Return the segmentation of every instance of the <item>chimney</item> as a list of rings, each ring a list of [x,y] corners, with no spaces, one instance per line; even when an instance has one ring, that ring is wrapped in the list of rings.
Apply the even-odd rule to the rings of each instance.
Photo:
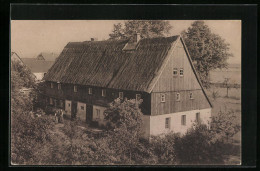
[[[91,38],[91,41],[97,41],[99,39],[95,38]]]
[[[135,33],[134,36],[134,42],[138,43],[137,42],[141,39],[140,33]]]

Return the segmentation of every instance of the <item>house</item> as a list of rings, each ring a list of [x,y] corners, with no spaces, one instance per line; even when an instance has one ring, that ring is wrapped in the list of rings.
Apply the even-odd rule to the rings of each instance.
[[[57,57],[58,56],[54,53],[41,53],[35,58],[22,58],[23,61],[25,65],[27,65],[28,68],[30,68],[31,72],[36,76],[36,80],[39,81],[41,81],[44,75],[45,74],[46,74],[48,70],[54,63]]]
[[[43,52],[39,54],[36,58],[38,60],[53,61],[55,61],[58,55],[54,53],[52,53]]]
[[[207,124],[210,119],[212,106],[204,90],[192,64],[192,62],[183,40],[180,36],[141,39],[137,34],[132,40],[118,40],[71,42],[66,45],[54,64],[49,70],[44,78],[46,87],[45,91],[46,101],[46,105],[64,109],[72,117],[77,117],[84,121],[91,122],[96,121],[101,125],[104,121],[103,113],[107,107],[108,103],[117,98],[142,99],[141,109],[144,116],[143,132],[145,136],[156,135],[172,131],[184,133],[193,124],[195,120],[199,120]]]

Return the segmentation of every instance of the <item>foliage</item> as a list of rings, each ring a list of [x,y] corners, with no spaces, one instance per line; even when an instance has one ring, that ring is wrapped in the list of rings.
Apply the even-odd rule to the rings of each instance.
[[[216,100],[219,96],[219,95],[218,91],[213,90],[212,95],[213,99]]]
[[[222,38],[219,35],[212,33],[208,26],[203,22],[205,21],[196,21],[192,23],[191,27],[189,27],[187,31],[182,31],[182,36],[188,49],[192,59],[195,63],[196,70],[198,71],[201,80],[204,86],[208,87],[209,85],[209,71],[210,71],[217,68],[223,68],[227,66],[227,59],[233,55],[229,53],[230,45]]]
[[[113,149],[118,154],[123,154],[120,156],[122,156],[121,160],[127,162],[132,162],[132,155],[134,150],[138,144],[141,134],[142,118],[142,114],[140,109],[139,106],[141,102],[133,99],[134,100],[129,100],[125,99],[124,101],[119,100],[121,99],[116,99],[105,112],[105,119],[110,122],[112,126],[109,132],[108,141]]]
[[[169,33],[169,32],[172,27],[169,23],[169,21],[161,20],[128,20],[124,22],[124,29],[121,23],[115,24],[113,30],[111,34],[109,34],[110,38],[110,39],[115,40],[121,39],[130,38],[136,33],[140,33],[141,38],[161,37]]]
[[[206,125],[200,125],[200,124],[189,129],[186,134],[180,137],[176,137],[174,140],[175,142],[174,147],[176,154],[177,157],[181,165],[182,164],[219,164],[223,163],[224,159],[225,152],[223,147],[225,147],[224,143],[220,141],[212,141],[213,136],[209,130],[208,129]]]
[[[175,141],[176,136],[179,136],[179,134],[176,134],[170,133],[163,136],[164,137],[158,136],[156,136],[152,137],[151,144],[151,148],[152,148],[154,153],[158,158],[158,164],[177,164],[177,159],[174,147],[175,143],[174,139]]]
[[[213,134],[215,138],[213,139],[217,139],[222,141],[227,140],[227,141],[231,139],[234,135],[240,131],[240,129],[241,129],[239,124],[235,122],[237,116],[236,116],[234,111],[230,110],[232,111],[224,112],[220,111],[217,116],[213,116],[211,122],[211,128],[210,130],[212,134]]]

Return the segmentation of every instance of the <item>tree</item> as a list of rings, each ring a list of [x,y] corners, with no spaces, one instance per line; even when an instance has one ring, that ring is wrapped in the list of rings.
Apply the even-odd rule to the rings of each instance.
[[[110,143],[112,148],[116,151],[116,153],[122,156],[121,161],[132,163],[133,154],[139,143],[139,140],[141,136],[142,116],[141,110],[140,110],[139,106],[141,102],[134,99],[133,100],[129,100],[125,99],[124,101],[119,100],[121,99],[116,99],[105,112],[105,119],[111,123],[112,125],[110,128],[108,139],[109,143]]]
[[[172,27],[169,23],[169,21],[161,20],[128,20],[124,22],[124,28],[122,28],[122,24],[120,23],[114,25],[114,28],[111,34],[109,34],[111,40],[115,40],[120,39],[130,38],[136,33],[140,33],[141,38],[160,37],[164,36],[168,34]]]
[[[229,92],[228,94],[229,88],[231,88],[231,86],[229,82],[230,80],[230,78],[225,78],[223,82],[223,86],[227,89],[226,97],[229,97]]]
[[[204,86],[207,87],[209,86],[209,72],[214,69],[219,68],[223,68],[227,66],[227,59],[233,55],[229,53],[230,45],[223,39],[218,35],[211,32],[210,28],[203,22],[205,21],[196,21],[192,23],[191,27],[189,27],[187,31],[184,31],[181,33],[193,61],[195,61],[195,66],[197,71]]]

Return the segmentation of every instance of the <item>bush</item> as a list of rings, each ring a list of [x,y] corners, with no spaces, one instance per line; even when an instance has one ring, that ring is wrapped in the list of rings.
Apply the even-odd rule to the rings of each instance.
[[[216,139],[215,134],[214,134],[208,129],[206,125],[197,125],[190,129],[189,129],[185,135],[181,137],[177,137],[173,140],[175,141],[174,147],[176,154],[176,156],[181,164],[223,164],[225,159],[225,155],[229,155],[232,153],[230,149],[234,146],[230,143],[226,143],[221,140],[221,138]]]
[[[157,157],[158,161],[157,164],[176,164],[177,162],[176,154],[175,151],[174,147],[175,141],[174,143],[175,138],[179,136],[178,134],[169,133],[162,137],[157,136],[153,137],[152,136],[151,145],[152,149],[154,153]]]

